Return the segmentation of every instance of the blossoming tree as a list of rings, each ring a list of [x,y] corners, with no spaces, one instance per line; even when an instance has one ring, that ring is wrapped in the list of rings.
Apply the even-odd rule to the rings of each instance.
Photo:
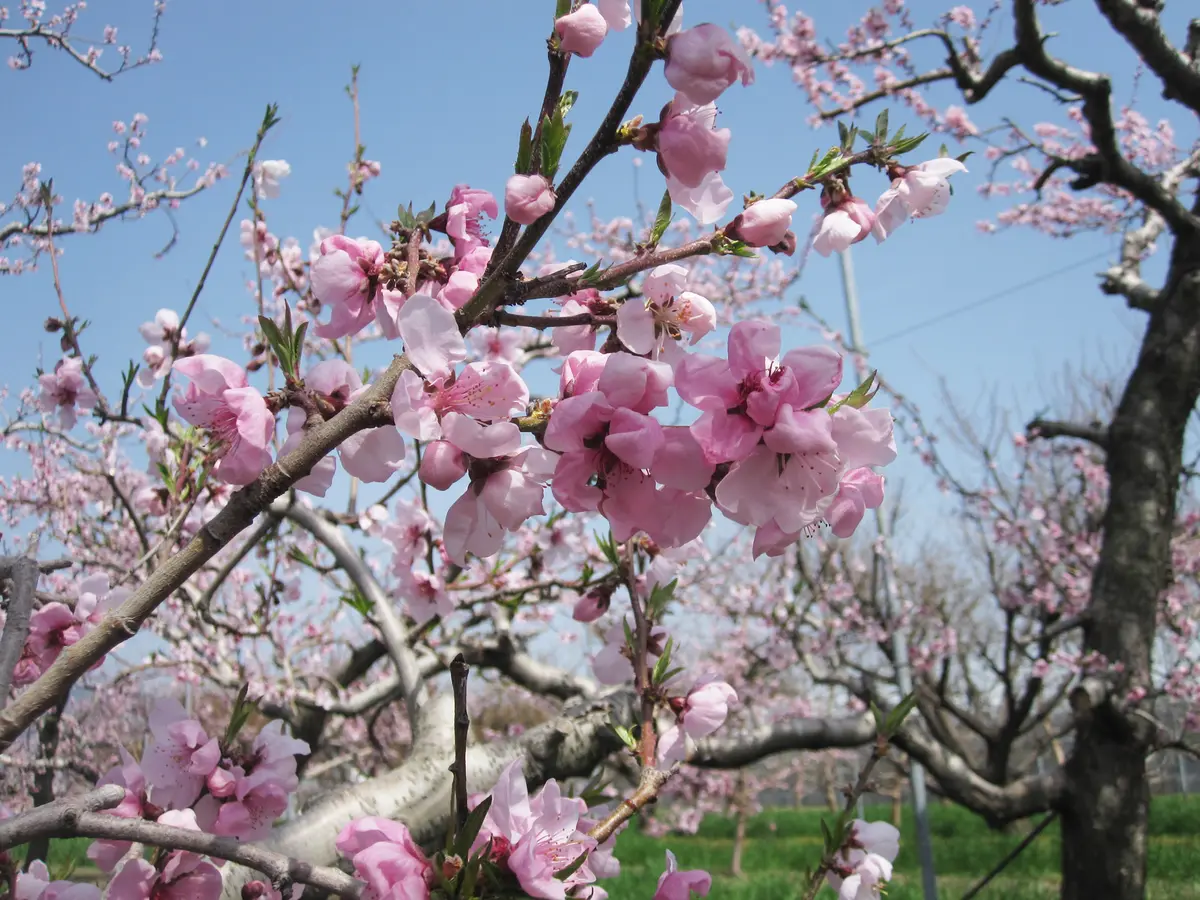
[[[891,413],[874,404],[875,377],[843,387],[843,356],[830,346],[784,347],[782,329],[754,308],[788,281],[763,255],[796,251],[790,218],[808,196],[825,211],[811,246],[828,255],[874,232],[882,241],[911,213],[939,214],[961,161],[943,157],[903,167],[923,136],[855,129],[768,195],[749,192],[739,210],[721,177],[731,133],[717,126],[714,101],[754,72],[734,37],[711,23],[684,28],[680,0],[560,2],[547,22],[548,80],[541,107],[515,131],[515,166],[502,195],[460,183],[425,211],[403,204],[384,241],[349,236],[358,196],[380,171],[357,135],[337,227],[319,233],[310,249],[276,234],[269,211],[291,168],[259,154],[278,112],[269,106],[238,181],[232,208],[194,292],[172,308],[147,309],[143,360],[127,368],[95,346],[59,275],[66,240],[208,188],[227,173],[217,167],[182,191],[168,173],[183,153],[154,168],[137,153],[146,121],[117,128],[130,200],[77,205],[71,224],[58,217],[61,200],[36,166],[26,167],[8,228],[10,274],[49,275],[57,305],[45,328],[59,339],[63,357],[15,397],[4,438],[30,467],[6,479],[3,509],[14,554],[1,559],[6,599],[0,651],[0,747],[17,801],[0,822],[0,862],[17,897],[96,896],[96,889],[55,880],[38,858],[47,838],[83,835],[114,896],[277,897],[305,885],[344,896],[604,896],[617,831],[656,797],[683,765],[738,766],[778,749],[773,730],[728,715],[751,698],[701,661],[705,643],[687,630],[688,568],[712,562],[704,538],[723,529],[750,535],[748,554],[780,557],[823,523],[843,538],[883,499],[883,468],[896,457]],[[890,876],[896,831],[849,817],[912,703],[837,718],[758,698],[759,715],[792,718],[788,747],[874,746],[806,888],[811,898],[826,878],[844,898],[872,896]],[[666,184],[658,214],[624,244],[580,262],[554,261],[551,228],[599,161],[615,153],[653,153]],[[225,350],[194,327],[209,270],[244,202],[240,241],[255,270],[242,344]],[[629,67],[601,124],[567,166],[573,91],[567,75],[625,40]],[[104,78],[134,66],[108,70],[73,35],[82,2],[50,18],[39,0],[25,0],[22,27],[0,31],[19,47],[13,68],[23,70],[48,46]],[[541,697],[544,723],[472,742],[470,666]],[[604,636],[585,676],[546,661],[541,642],[571,621]],[[159,671],[230,700],[209,713],[160,697],[138,712]],[[667,860],[655,897],[708,893],[711,878]],[[652,123],[634,104],[659,65],[675,96]],[[848,190],[849,171],[883,170],[885,194],[874,210]],[[632,774],[629,791],[568,790],[603,765]],[[303,775],[317,787],[303,812],[275,829]],[[351,360],[373,347],[393,354],[380,370],[361,372]],[[141,665],[115,658],[139,632],[151,638]],[[29,843],[22,873],[8,850]],[[699,225],[671,222],[677,208]],[[547,391],[533,394],[537,365]]]
[[[1100,288],[1147,315],[1140,351],[1110,421],[1098,425],[1040,421],[1034,433],[1047,441],[1062,437],[1087,440],[1102,450],[1108,485],[1100,543],[1081,621],[1084,654],[1105,662],[1105,670],[1083,680],[1072,696],[1082,721],[1053,802],[1062,812],[1064,898],[1139,898],[1144,895],[1147,806],[1146,756],[1156,740],[1156,728],[1138,704],[1152,689],[1157,616],[1172,582],[1173,545],[1185,430],[1200,393],[1200,207],[1184,187],[1200,173],[1200,147],[1186,131],[1200,107],[1200,20],[1175,16],[1184,6],[1138,0],[1095,0],[1096,25],[1110,27],[1113,39],[1181,118],[1152,127],[1132,106],[1117,107],[1112,76],[1072,64],[1073,47],[1044,30],[1040,17],[1054,15],[1053,4],[1023,0],[991,5],[984,15],[957,5],[929,28],[920,28],[904,2],[891,0],[869,11],[836,46],[826,47],[812,18],[771,0],[769,40],[744,31],[743,42],[755,56],[789,64],[821,122],[893,97],[935,127],[965,141],[981,144],[996,167],[1008,162],[1016,173],[1012,182],[993,181],[990,192],[1028,197],[1001,217],[1002,225],[1028,225],[1058,237],[1095,229],[1123,233],[1121,257],[1102,277]],[[976,127],[959,101],[984,109],[998,86],[1019,79],[1052,98],[1063,108],[1062,120],[1029,124],[1008,120],[994,133]],[[1160,278],[1143,277],[1143,264],[1158,247],[1166,248],[1166,273]],[[993,55],[984,57],[983,35],[994,36],[1006,21],[1012,31]],[[956,101],[943,107],[930,92],[942,85],[955,91]],[[936,56],[921,58],[923,46]]]

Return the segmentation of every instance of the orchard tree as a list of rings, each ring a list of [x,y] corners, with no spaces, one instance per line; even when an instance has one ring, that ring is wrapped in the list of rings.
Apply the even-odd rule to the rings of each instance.
[[[822,524],[846,538],[883,498],[882,468],[896,457],[891,412],[875,404],[875,376],[843,385],[842,354],[826,345],[784,349],[780,326],[765,317],[793,277],[764,255],[796,251],[791,217],[807,197],[825,211],[811,246],[828,255],[867,235],[877,218],[846,186],[852,169],[894,170],[924,137],[853,130],[769,195],[747,193],[739,210],[722,179],[731,132],[717,126],[715,100],[754,72],[733,36],[711,23],[684,28],[680,0],[560,2],[547,23],[548,82],[540,107],[512,133],[514,169],[499,199],[481,186],[445,185],[440,201],[404,198],[382,241],[349,235],[361,195],[382,167],[364,154],[354,71],[354,148],[335,221],[306,247],[271,218],[292,167],[262,152],[279,112],[269,105],[239,175],[214,167],[191,187],[171,181],[182,152],[152,167],[142,117],[113,127],[129,198],[79,202],[68,222],[49,173],[27,166],[6,227],[9,277],[48,277],[55,302],[46,324],[63,355],[10,398],[4,440],[17,465],[5,481],[5,616],[0,648],[0,751],[17,801],[0,822],[0,863],[15,897],[99,896],[98,889],[53,880],[41,859],[48,839],[84,835],[114,897],[279,897],[305,885],[343,896],[605,896],[601,881],[618,873],[612,840],[688,763],[733,769],[780,749],[770,726],[789,720],[789,749],[873,745],[805,888],[810,899],[826,879],[846,897],[874,891],[890,877],[899,835],[889,824],[852,821],[851,811],[913,704],[826,718],[784,681],[760,689],[743,642],[708,660],[709,640],[689,630],[690,608],[737,566],[729,533],[750,535],[748,552],[782,554]],[[126,366],[99,346],[60,277],[69,240],[210,188],[228,173],[236,183],[230,211],[192,293],[145,316],[143,358]],[[552,229],[599,161],[615,153],[652,153],[666,183],[656,216],[572,240],[586,261],[557,261]],[[123,48],[115,71],[75,37],[80,4],[47,18],[44,2],[25,0],[14,28],[16,78],[48,47],[106,79],[143,63]],[[254,273],[241,322],[224,347],[195,329],[211,267],[238,215],[241,245]],[[569,157],[574,73],[623,41],[630,46],[627,72],[597,130]],[[963,163],[941,156],[917,164],[926,178],[908,199],[935,203]],[[669,853],[656,897],[708,893],[708,873],[679,871]],[[602,639],[584,674],[546,661],[594,629]],[[675,97],[655,115],[634,106],[659,63]],[[593,777],[601,766],[632,775],[630,790],[614,793]],[[306,808],[275,829],[304,775]],[[183,706],[162,679],[188,686]],[[9,848],[28,843],[21,873]],[[375,351],[385,364],[357,369]]]
[[[813,18],[768,1],[771,36],[763,41],[747,30],[742,41],[757,58],[787,63],[822,122],[882,101],[901,102],[930,125],[976,147],[994,164],[990,193],[1020,200],[999,218],[1002,225],[1034,227],[1056,237],[1097,230],[1123,233],[1120,259],[1101,276],[1100,290],[1147,314],[1140,350],[1110,421],[1099,424],[1045,421],[1030,429],[1039,440],[1084,439],[1101,450],[1108,482],[1100,545],[1080,622],[1083,654],[1105,664],[1075,688],[1071,698],[1080,722],[1055,804],[1062,814],[1064,898],[1141,898],[1146,886],[1147,756],[1155,741],[1155,724],[1141,711],[1139,699],[1151,692],[1158,615],[1173,580],[1173,548],[1186,428],[1200,392],[1200,199],[1195,190],[1200,160],[1194,125],[1200,106],[1200,20],[1174,16],[1187,6],[1152,0],[1095,0],[1097,27],[1106,23],[1177,116],[1153,126],[1135,108],[1118,106],[1111,75],[1072,64],[1072,33],[1055,38],[1039,21],[1059,4],[1026,0],[992,4],[984,14],[957,5],[929,27],[919,27],[903,0],[892,0],[872,9],[839,42],[825,43]],[[1004,122],[996,130],[978,128],[967,108],[985,108],[998,87],[1018,80],[1061,104],[1061,119],[1047,122]],[[880,238],[909,216],[936,210],[944,195],[927,208],[911,200],[926,178],[919,168],[893,166],[894,193],[877,207]],[[1162,277],[1143,279],[1143,263],[1159,248],[1167,258]],[[1011,35],[985,59],[983,35],[995,39],[1003,21],[1011,25]],[[941,87],[955,90],[955,101],[943,105],[933,94]],[[1006,164],[1014,174],[1009,182],[1000,173]]]

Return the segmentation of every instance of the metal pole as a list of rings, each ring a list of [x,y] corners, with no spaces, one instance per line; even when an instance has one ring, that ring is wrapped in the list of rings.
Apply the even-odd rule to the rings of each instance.
[[[937,900],[937,889],[928,814],[924,766],[914,760],[910,760],[912,796],[924,895],[925,900]],[[890,522],[886,514],[886,500],[874,511],[879,536],[875,552],[883,569],[883,586],[889,619],[894,623],[899,620],[899,596],[890,554]],[[865,352],[860,323],[857,293],[849,248],[839,254],[843,289],[852,350]],[[892,641],[897,687],[905,697],[913,691],[907,636],[898,627],[892,629]]]

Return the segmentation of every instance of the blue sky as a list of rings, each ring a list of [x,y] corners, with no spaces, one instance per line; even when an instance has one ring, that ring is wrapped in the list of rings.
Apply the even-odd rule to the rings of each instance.
[[[521,120],[537,110],[544,84],[544,40],[552,21],[552,0],[402,3],[368,0],[343,7],[264,1],[237,5],[169,3],[160,40],[165,62],[106,83],[42,49],[30,71],[0,73],[11,130],[0,145],[0,169],[15,189],[22,164],[36,159],[68,202],[119,188],[110,154],[111,122],[142,112],[150,118],[146,149],[156,160],[181,145],[202,162],[225,161],[237,172],[267,102],[279,103],[283,121],[272,133],[262,155],[288,160],[294,170],[279,199],[268,202],[273,231],[308,241],[315,226],[336,224],[339,203],[332,194],[353,151],[351,110],[343,91],[352,64],[360,62],[364,144],[384,170],[365,198],[370,211],[388,219],[399,202],[442,205],[452,185],[464,182],[503,193]],[[943,378],[966,412],[986,415],[993,400],[1012,408],[1014,426],[1043,406],[1066,362],[1125,371],[1142,319],[1096,289],[1097,255],[1116,251],[1116,236],[1092,235],[1062,241],[1021,230],[983,236],[973,225],[1005,208],[975,194],[986,173],[978,155],[962,177],[948,215],[907,226],[885,244],[863,243],[854,252],[865,334],[874,364],[936,422]],[[86,344],[112,379],[144,346],[135,328],[161,306],[183,308],[232,197],[229,181],[179,211],[180,243],[163,259],[152,258],[171,234],[165,218],[113,225],[97,236],[63,239],[62,278],[73,313],[94,320]],[[738,193],[772,190],[806,165],[813,151],[836,140],[832,130],[813,131],[805,122],[811,110],[784,67],[759,68],[755,87],[730,89],[720,100],[721,123],[734,133],[725,181]],[[0,359],[0,381],[14,388],[32,381],[35,365],[54,365],[58,343],[39,327],[58,308],[47,270],[0,281],[10,339]],[[621,81],[631,40],[629,32],[611,36],[592,59],[573,61],[567,86],[580,92],[568,158],[580,149]],[[1043,13],[1076,64],[1106,67],[1132,97],[1133,57],[1121,51],[1090,4],[1069,4]],[[251,310],[243,279],[251,275],[234,232],[223,251],[198,308],[196,326],[214,319],[230,322]],[[632,150],[602,162],[575,207],[592,197],[602,215],[633,213]],[[1014,84],[970,114],[981,127],[1009,116],[1027,124],[1062,119],[1044,94]],[[91,36],[110,23],[121,27],[121,39],[140,49],[150,23],[151,0],[112,0],[88,9],[80,32]],[[844,320],[837,260],[811,256],[799,289],[822,315],[841,326]],[[764,8],[751,0],[686,0],[686,23],[746,24],[765,30]],[[867,4],[827,0],[807,8],[828,36],[838,37]],[[671,94],[657,69],[634,111],[653,116]],[[1164,110],[1155,86],[1145,78],[1136,104],[1153,123]],[[642,200],[652,205],[662,190],[653,164],[641,167]],[[855,178],[856,191],[872,199],[887,185],[874,172]],[[927,478],[910,478],[905,493],[917,506],[933,495]],[[912,3],[917,24],[931,23],[944,6]],[[1012,38],[1008,21],[984,42],[988,52]],[[902,458],[893,474],[913,477],[922,469]],[[957,315],[948,314],[1022,284],[1028,285]],[[815,211],[816,197],[808,194],[797,223]],[[892,128],[909,119],[893,105]],[[240,359],[235,343],[214,346]],[[351,233],[373,231],[366,218]],[[933,98],[955,102],[949,89]]]

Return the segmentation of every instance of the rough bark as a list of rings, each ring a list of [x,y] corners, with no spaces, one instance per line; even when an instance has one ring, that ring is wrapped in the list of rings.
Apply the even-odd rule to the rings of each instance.
[[[1109,430],[1106,465],[1110,483],[1102,549],[1094,575],[1089,619],[1084,631],[1086,648],[1123,667],[1111,690],[1096,705],[1081,697],[1075,745],[1066,766],[1067,780],[1062,805],[1062,900],[1141,900],[1145,895],[1147,821],[1150,794],[1145,760],[1153,737],[1149,723],[1123,710],[1121,702],[1131,688],[1150,685],[1152,648],[1159,600],[1172,579],[1171,548],[1186,426],[1200,394],[1200,234],[1194,231],[1176,236],[1165,290],[1149,317],[1138,359]]]

